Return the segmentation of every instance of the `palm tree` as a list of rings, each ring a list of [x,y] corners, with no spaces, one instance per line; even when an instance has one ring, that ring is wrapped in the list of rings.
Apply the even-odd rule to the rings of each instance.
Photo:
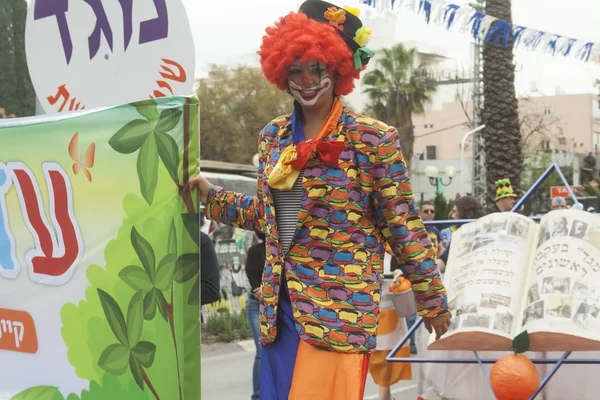
[[[487,125],[483,133],[487,189],[487,203],[493,204],[495,197],[495,180],[502,178],[509,178],[516,191],[520,186],[520,179],[523,162],[518,110],[518,102],[515,95],[513,53],[513,43],[509,42],[506,48],[486,41],[482,49],[483,65],[484,98],[482,120]],[[506,21],[511,22],[511,0],[486,0],[485,13]]]
[[[428,72],[422,65],[415,67],[416,49],[407,49],[400,43],[391,48],[381,50],[382,55],[376,62],[376,69],[366,73],[363,79],[363,84],[368,87],[362,91],[370,97],[364,112],[382,121],[395,127],[398,131],[406,162],[409,165],[413,155],[414,137],[414,128],[412,120],[412,113],[423,113],[425,104],[431,101],[432,97],[436,90],[435,86],[427,85]]]

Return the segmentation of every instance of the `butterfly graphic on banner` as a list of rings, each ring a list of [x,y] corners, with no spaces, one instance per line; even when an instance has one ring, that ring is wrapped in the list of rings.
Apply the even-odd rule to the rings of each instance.
[[[95,143],[91,143],[82,154],[79,149],[79,134],[75,133],[71,139],[68,148],[69,155],[74,162],[72,166],[73,173],[76,175],[81,171],[88,181],[92,183],[92,176],[90,170],[94,165],[95,157]]]

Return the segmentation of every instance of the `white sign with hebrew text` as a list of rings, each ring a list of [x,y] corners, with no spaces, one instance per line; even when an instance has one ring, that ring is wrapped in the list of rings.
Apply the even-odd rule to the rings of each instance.
[[[26,49],[29,72],[39,100],[45,112],[51,114],[122,104],[150,98],[191,94],[193,90],[195,63],[193,38],[186,12],[181,0],[32,0],[29,5],[26,29]]]

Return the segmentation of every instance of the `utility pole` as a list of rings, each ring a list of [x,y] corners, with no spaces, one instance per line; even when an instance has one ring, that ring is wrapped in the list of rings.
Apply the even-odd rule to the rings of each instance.
[[[472,189],[472,195],[484,203],[487,190],[486,183],[485,158],[483,134],[482,130],[472,136],[472,171],[471,175]],[[483,124],[482,118],[483,102],[483,59],[482,55],[483,43],[481,39],[476,39],[473,45],[474,52],[473,77],[473,100],[472,98],[473,107],[472,128],[474,129]],[[485,5],[485,0],[476,0],[475,4],[470,5],[479,12],[483,12]]]

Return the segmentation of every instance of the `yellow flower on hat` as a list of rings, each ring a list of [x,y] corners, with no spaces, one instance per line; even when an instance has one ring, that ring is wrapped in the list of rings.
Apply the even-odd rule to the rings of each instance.
[[[361,16],[360,15],[360,10],[357,8],[355,8],[347,5],[343,7],[345,8],[344,9],[353,15],[357,17]]]
[[[369,40],[372,33],[372,30],[363,26],[357,30],[355,37],[353,39],[359,46],[364,47],[367,43]]]

